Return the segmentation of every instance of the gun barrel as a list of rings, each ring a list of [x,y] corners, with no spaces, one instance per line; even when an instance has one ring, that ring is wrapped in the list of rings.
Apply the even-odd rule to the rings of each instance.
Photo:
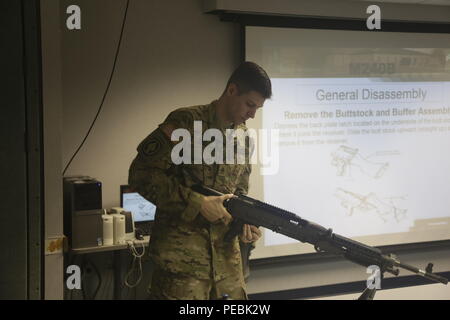
[[[439,275],[422,270],[413,266],[401,263],[398,263],[397,266],[399,267],[407,270],[420,275],[428,279],[447,285],[448,283],[448,279]]]

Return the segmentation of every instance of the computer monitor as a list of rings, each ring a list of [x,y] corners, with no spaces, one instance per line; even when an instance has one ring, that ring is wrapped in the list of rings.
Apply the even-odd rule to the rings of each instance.
[[[134,222],[137,224],[154,221],[156,210],[156,206],[151,202],[147,200],[129,186],[127,185],[120,185],[121,203],[121,207],[127,211],[132,212]]]

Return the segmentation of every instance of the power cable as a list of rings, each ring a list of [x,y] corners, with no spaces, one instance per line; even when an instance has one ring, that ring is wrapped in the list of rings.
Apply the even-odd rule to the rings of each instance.
[[[74,159],[84,144],[88,137],[101,111],[107,95],[109,91],[115,71],[119,53],[120,51],[123,35],[125,25],[128,13],[129,4],[130,0],[127,0],[126,5],[124,16],[123,20],[118,44],[115,56],[112,70],[109,78],[108,83],[101,102],[96,115],[95,115],[94,119],[89,128],[87,133],[79,146],[71,158],[63,171],[63,177],[67,170]]]

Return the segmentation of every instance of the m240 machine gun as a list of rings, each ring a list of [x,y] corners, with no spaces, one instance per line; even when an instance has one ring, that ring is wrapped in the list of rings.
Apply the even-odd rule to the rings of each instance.
[[[399,268],[402,268],[436,282],[444,284],[448,284],[448,279],[433,273],[431,263],[427,266],[426,270],[422,270],[413,266],[400,262],[396,256],[391,254],[383,254],[380,249],[366,245],[334,233],[331,229],[327,229],[322,226],[304,219],[293,213],[262,202],[247,196],[240,195],[224,201],[224,206],[233,218],[229,231],[225,236],[224,241],[230,241],[242,232],[243,224],[249,224],[259,227],[263,227],[297,240],[306,243],[312,244],[317,252],[326,252],[341,256],[353,262],[366,267],[372,266],[376,266],[380,269],[381,277],[386,271],[394,275],[399,275]],[[191,188],[197,192],[206,196],[220,196],[224,194],[212,189],[198,185],[196,185]],[[376,289],[370,289],[368,288],[359,299],[372,299]]]

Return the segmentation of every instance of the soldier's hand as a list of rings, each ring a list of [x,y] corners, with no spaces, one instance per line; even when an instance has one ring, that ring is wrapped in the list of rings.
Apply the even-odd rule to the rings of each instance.
[[[208,196],[204,197],[201,207],[200,212],[209,222],[213,223],[222,222],[226,224],[230,224],[232,217],[228,212],[223,205],[224,201],[235,196],[232,194],[227,194],[222,196]]]
[[[261,231],[257,227],[252,225],[244,224],[243,227],[243,231],[241,235],[240,236],[240,240],[245,243],[249,243],[257,241],[262,235]]]

